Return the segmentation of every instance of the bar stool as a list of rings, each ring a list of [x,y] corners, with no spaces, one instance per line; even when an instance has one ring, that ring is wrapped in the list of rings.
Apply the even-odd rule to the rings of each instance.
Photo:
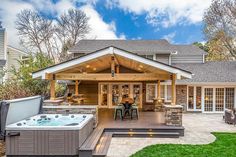
[[[116,121],[116,119],[119,113],[119,115],[121,120],[123,120],[123,107],[118,105],[119,106],[115,106],[114,118]]]
[[[131,119],[133,119],[133,114],[134,112],[137,119],[139,118],[138,107],[137,105],[132,105],[131,110]]]

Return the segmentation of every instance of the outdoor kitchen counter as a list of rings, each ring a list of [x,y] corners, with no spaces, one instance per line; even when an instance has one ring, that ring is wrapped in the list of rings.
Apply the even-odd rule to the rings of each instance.
[[[98,123],[98,106],[96,105],[58,105],[50,106],[44,105],[43,108],[43,113],[48,114],[93,114],[94,116],[94,127],[96,127]]]

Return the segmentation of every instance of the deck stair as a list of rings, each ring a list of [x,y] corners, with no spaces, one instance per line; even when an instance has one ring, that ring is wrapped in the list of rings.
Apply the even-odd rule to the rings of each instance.
[[[179,138],[179,136],[183,136],[181,128],[179,129],[175,127],[173,128],[167,127],[169,128],[163,127],[159,127],[161,128],[96,128],[90,136],[83,144],[80,148],[79,151],[79,156],[82,157],[105,157],[108,151],[112,137],[140,137],[159,138]]]

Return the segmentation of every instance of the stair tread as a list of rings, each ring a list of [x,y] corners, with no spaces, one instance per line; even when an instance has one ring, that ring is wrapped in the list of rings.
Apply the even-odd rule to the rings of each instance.
[[[94,150],[99,140],[103,133],[104,129],[102,128],[96,128],[93,132],[88,138],[82,145],[80,148],[80,150]]]
[[[93,153],[93,156],[103,156],[103,155],[105,156],[107,154],[110,144],[112,137],[112,133],[106,132],[104,132],[100,140],[95,149]]]

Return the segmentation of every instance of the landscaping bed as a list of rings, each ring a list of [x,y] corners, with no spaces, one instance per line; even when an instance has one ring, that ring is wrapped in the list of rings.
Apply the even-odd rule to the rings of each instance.
[[[0,156],[4,156],[5,154],[5,141],[4,143],[1,139],[0,142]]]
[[[231,157],[236,156],[236,148],[235,150],[236,142],[236,133],[213,133],[216,137],[216,141],[210,144],[204,145],[197,145],[177,144],[160,144],[148,146],[132,155],[131,157],[144,157],[142,156],[151,157],[202,157]]]

